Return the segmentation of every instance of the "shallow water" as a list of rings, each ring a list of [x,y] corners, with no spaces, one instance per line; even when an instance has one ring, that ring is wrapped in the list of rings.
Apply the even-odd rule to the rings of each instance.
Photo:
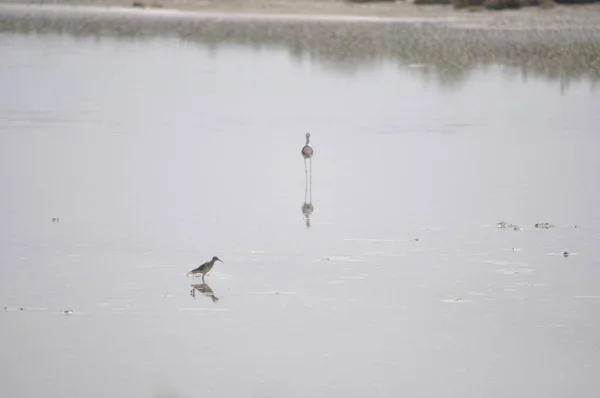
[[[184,42],[168,38],[141,39],[3,34],[0,38],[0,305],[7,310],[0,313],[0,395],[8,397],[362,397],[366,396],[455,397],[593,397],[600,386],[600,334],[599,207],[600,92],[585,78],[567,85],[503,66],[473,69],[457,84],[448,84],[419,64],[400,64],[381,57],[364,69],[343,69],[343,60],[331,65],[318,56],[292,56],[286,49]],[[306,179],[300,150],[309,131],[313,143],[311,228],[302,215]],[[215,255],[222,259],[205,280],[219,301],[190,291],[200,278],[187,278],[184,273]],[[522,230],[496,228],[499,221],[517,224]],[[540,222],[554,223],[555,229],[533,228]]]

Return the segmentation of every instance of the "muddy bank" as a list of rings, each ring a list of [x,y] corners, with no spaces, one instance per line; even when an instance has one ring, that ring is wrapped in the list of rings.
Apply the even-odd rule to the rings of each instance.
[[[484,8],[479,6],[483,4],[484,0],[425,0],[373,1],[329,0],[303,0],[299,1],[289,0],[0,0],[0,4],[84,5],[106,7],[159,8],[190,11],[274,14],[375,16],[382,17],[437,17],[476,14],[481,14]],[[562,5],[566,0],[511,0],[523,2],[523,5],[536,5],[549,2],[558,3],[550,9],[542,9],[535,7],[526,7],[519,10],[519,14],[541,18],[545,18],[549,21],[558,17],[576,17],[587,18],[595,14],[600,14],[600,3],[594,4],[587,0],[581,0],[582,4],[575,7],[566,6]],[[509,13],[494,12],[495,17],[515,17]]]
[[[548,21],[541,23],[535,13],[508,13],[500,17],[474,16],[468,13],[450,18],[442,15],[417,18],[361,18],[310,16],[281,16],[202,13],[161,10],[140,10],[132,7],[111,9],[83,7],[74,8],[37,6],[19,6],[0,4],[0,31],[38,34],[51,32],[82,36],[105,36],[136,37],[169,36],[211,47],[230,44],[254,46],[275,46],[287,49],[293,57],[307,57],[331,67],[353,70],[369,66],[381,60],[391,61],[407,67],[417,65],[422,73],[436,76],[438,80],[451,84],[459,81],[476,67],[506,66],[519,68],[524,77],[531,74],[567,82],[576,79],[600,80],[600,22],[598,16],[584,18],[569,12],[559,18],[540,17]]]
[[[450,8],[440,5],[424,7],[417,6],[410,2],[380,2],[369,4],[353,3],[340,0],[320,0],[304,1],[282,0],[208,0],[202,1],[190,0],[47,0],[0,0],[0,3],[11,4],[80,5],[106,7],[128,7],[140,9],[145,8],[154,9],[158,8],[188,11],[271,14],[320,15],[339,15],[393,17],[403,17],[438,16],[449,15],[453,12]]]

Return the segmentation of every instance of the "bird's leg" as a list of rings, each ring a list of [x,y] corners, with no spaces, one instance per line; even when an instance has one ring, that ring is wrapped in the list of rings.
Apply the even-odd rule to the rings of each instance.
[[[305,190],[304,203],[306,203],[307,199],[308,181],[308,175],[306,167],[306,158],[305,161]]]
[[[202,281],[204,284],[204,279],[206,274],[202,274]]]
[[[309,159],[310,164],[310,168],[309,183],[309,203],[313,204],[312,203],[312,158]]]
[[[304,158],[305,168],[305,176],[307,180],[308,175],[307,164],[307,160],[308,159]]]

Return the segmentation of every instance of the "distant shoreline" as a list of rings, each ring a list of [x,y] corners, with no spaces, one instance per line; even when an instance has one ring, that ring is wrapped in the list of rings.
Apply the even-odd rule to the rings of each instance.
[[[0,13],[22,9],[61,11],[77,10],[89,12],[112,11],[119,13],[131,11],[131,15],[142,15],[149,13],[155,15],[188,16],[201,14],[207,17],[230,19],[243,18],[252,18],[308,20],[322,20],[384,22],[418,22],[441,21],[445,22],[460,21],[479,22],[483,25],[491,23],[506,25],[503,21],[522,23],[522,25],[542,23],[559,23],[577,27],[583,22],[585,26],[596,27],[600,26],[600,3],[584,4],[570,6],[558,5],[551,9],[543,9],[539,7],[525,7],[518,10],[492,11],[481,10],[455,9],[450,5],[416,5],[409,1],[365,3],[351,3],[344,0],[314,0],[310,1],[278,0],[108,0],[0,0]]]
[[[37,14],[42,12],[51,13],[61,13],[72,14],[76,13],[113,15],[118,16],[127,15],[131,16],[148,17],[201,18],[236,20],[260,19],[273,20],[293,20],[300,21],[305,20],[324,21],[373,22],[400,22],[404,21],[427,22],[442,20],[448,21],[459,20],[458,16],[453,16],[445,13],[435,14],[430,13],[401,15],[376,15],[369,13],[362,15],[358,13],[327,13],[309,12],[305,9],[290,9],[285,12],[270,10],[258,10],[251,8],[224,10],[220,7],[203,7],[196,9],[188,9],[157,7],[142,8],[119,5],[60,4],[56,3],[48,4],[29,4],[5,2],[0,0],[0,12],[12,12],[26,16],[35,15],[28,11],[33,11]]]
[[[197,10],[167,9],[144,9],[136,7],[60,4],[43,5],[13,4],[0,0],[0,32],[23,34],[67,34],[79,37],[123,37],[134,38],[169,37],[214,48],[221,45],[260,46],[275,46],[286,49],[293,57],[303,54],[334,66],[357,68],[384,59],[404,65],[421,65],[422,74],[435,73],[439,80],[452,85],[475,68],[504,66],[518,68],[526,74],[533,74],[566,83],[578,79],[600,80],[600,6],[561,7],[550,10],[532,7],[521,11],[478,12],[448,11],[435,13],[433,8],[426,7],[429,14],[377,15],[349,15],[342,13],[295,12],[292,6],[285,12],[250,12],[248,8],[229,11],[208,6]],[[255,3],[264,0],[246,0]],[[326,0],[314,0],[316,4]]]

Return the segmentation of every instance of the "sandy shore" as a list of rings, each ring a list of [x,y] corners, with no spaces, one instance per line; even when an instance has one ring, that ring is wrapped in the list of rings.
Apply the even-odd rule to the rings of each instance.
[[[221,12],[251,14],[289,14],[312,15],[366,16],[389,17],[402,17],[443,16],[452,14],[452,8],[444,6],[435,6],[419,7],[409,2],[365,4],[354,4],[343,1],[331,0],[298,1],[288,0],[227,0],[223,1],[207,0],[136,0],[136,2],[142,3],[148,8],[158,8],[202,12]],[[81,5],[107,7],[132,7],[133,1],[125,0],[45,0],[41,1],[21,0],[0,0],[0,3],[27,4]]]
[[[576,22],[589,21],[600,22],[600,4],[569,6],[557,6],[551,9],[542,9],[538,7],[529,7],[514,11],[455,10],[449,5],[414,5],[412,0],[369,4],[348,2],[343,0],[238,0],[134,0],[138,3],[143,3],[146,8],[157,8],[208,13],[225,13],[271,15],[339,16],[395,18],[468,18],[472,20],[490,20],[495,21],[507,19],[513,21],[522,21],[526,23],[549,22],[572,20]],[[133,0],[0,0],[0,4],[74,5],[83,6],[133,8]]]

